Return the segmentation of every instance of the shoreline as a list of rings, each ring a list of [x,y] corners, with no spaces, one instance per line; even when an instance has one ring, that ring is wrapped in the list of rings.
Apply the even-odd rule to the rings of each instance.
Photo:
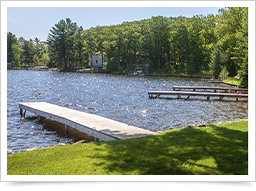
[[[7,174],[10,175],[104,175],[248,175],[248,121],[237,121],[230,123],[215,124],[204,127],[186,128],[162,132],[156,135],[125,140],[120,140],[105,142],[100,142],[85,144],[76,144],[39,149],[7,155]]]
[[[187,78],[196,78],[207,79],[211,79],[211,77],[210,76],[206,76],[192,75],[194,74],[188,75],[183,75],[167,74],[152,74],[136,75],[131,75],[123,73],[119,73],[103,72],[96,72],[98,73],[92,72],[77,72],[77,70],[63,71],[58,71],[50,70],[50,69],[46,71],[56,72],[60,72],[75,73],[83,73],[98,74],[102,74],[106,75],[107,74],[112,75],[129,76],[144,76],[161,77],[170,77]],[[220,84],[223,84],[237,87],[239,85],[235,84],[229,83],[221,81]],[[25,69],[7,69],[10,70],[27,70]],[[42,70],[29,70],[32,71],[44,71]]]
[[[166,74],[153,74],[135,75],[131,75],[123,73],[119,73],[103,72],[96,72],[98,73],[92,72],[77,72],[77,70],[63,71],[57,71],[48,69],[50,70],[46,70],[50,72],[55,72],[74,73],[97,74],[109,75],[126,76],[141,76],[158,77],[169,77],[186,78],[195,78],[200,79],[198,78],[205,79],[211,79],[211,77],[210,76],[206,76],[192,75],[194,74],[188,75],[184,75]],[[228,86],[233,86],[237,87],[239,85],[230,83],[224,82],[223,81],[218,84],[230,85]],[[27,70],[25,69],[7,69],[10,70]],[[37,71],[44,72],[46,71],[34,70],[28,70],[31,71]]]
[[[188,124],[187,126],[181,127],[177,127],[169,129],[165,131],[158,131],[155,133],[163,133],[163,132],[179,130],[189,128],[206,127],[206,126],[222,124],[226,124],[235,122],[248,121],[248,119],[236,119],[238,120],[230,121],[220,122],[216,123],[202,124]],[[89,142],[84,141],[86,140],[80,140],[78,141],[73,143],[69,143],[67,144],[61,143],[59,144],[46,147],[36,148],[30,148],[23,151],[21,151],[14,153],[7,153],[7,155],[12,155],[14,154],[26,152],[41,149],[46,149],[58,146],[74,145],[79,144],[86,143],[90,144],[88,143],[105,142],[107,141],[99,141],[93,142],[95,141]],[[116,141],[118,140],[113,140]]]

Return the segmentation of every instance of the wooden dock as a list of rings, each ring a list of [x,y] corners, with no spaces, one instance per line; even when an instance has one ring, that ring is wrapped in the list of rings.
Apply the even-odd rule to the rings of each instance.
[[[127,139],[147,136],[152,135],[156,135],[157,133],[126,124],[96,115],[83,112],[71,109],[44,102],[32,102],[30,103],[19,103],[20,114],[25,116],[26,111],[31,112],[41,117],[44,117],[51,120],[56,121],[69,126],[87,134],[93,136],[97,138],[101,141],[108,141],[120,139]]]
[[[199,90],[204,90],[202,91],[211,90],[215,92],[218,90],[219,91],[230,92],[228,91],[235,92],[248,92],[248,89],[244,88],[234,88],[220,87],[216,87],[200,86],[173,86],[173,90],[176,91],[174,90],[178,91],[183,89],[184,90],[189,90],[189,89],[194,91]]]
[[[221,100],[225,97],[232,97],[236,98],[236,101],[238,101],[238,98],[248,98],[248,94],[243,94],[225,93],[218,93],[206,92],[202,92],[184,91],[150,91],[148,92],[149,98],[157,98],[161,96],[159,95],[175,95],[179,96],[177,97],[178,99],[182,97],[180,96],[187,96],[186,99],[189,99],[190,96],[202,96],[207,97],[207,100],[210,100],[210,97],[219,97],[220,101]]]

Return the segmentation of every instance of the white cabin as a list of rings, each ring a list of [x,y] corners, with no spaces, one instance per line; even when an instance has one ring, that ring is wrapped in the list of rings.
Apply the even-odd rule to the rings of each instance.
[[[87,64],[91,67],[92,66],[103,67],[103,65],[106,61],[107,63],[107,57],[105,52],[102,53],[100,50],[99,52],[93,53],[89,53],[89,57],[88,59],[89,63]]]

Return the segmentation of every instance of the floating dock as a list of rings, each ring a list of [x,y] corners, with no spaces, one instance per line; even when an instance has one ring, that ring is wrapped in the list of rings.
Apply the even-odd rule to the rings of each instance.
[[[234,88],[220,87],[216,87],[200,86],[173,86],[173,90],[176,91],[174,90],[178,91],[183,89],[184,90],[189,90],[189,89],[194,91],[199,90],[204,90],[202,91],[211,90],[215,92],[218,90],[219,91],[230,92],[228,91],[235,92],[239,92],[237,91],[244,92],[248,92],[248,89],[244,88]]]
[[[93,114],[90,114],[72,109],[63,107],[48,103],[44,102],[32,102],[30,103],[19,103],[20,114],[25,116],[26,111],[31,112],[41,117],[44,117],[51,120],[56,121],[69,126],[87,134],[93,136],[97,138],[101,141],[110,141],[120,139],[126,139],[135,138],[153,135],[156,135],[157,133],[126,124]]]
[[[217,93],[205,92],[201,92],[183,91],[150,91],[148,92],[149,98],[156,98],[160,97],[160,95],[175,95],[179,96],[177,97],[178,99],[182,97],[180,96],[187,96],[186,99],[189,99],[190,96],[202,96],[207,97],[207,100],[210,100],[210,97],[219,97],[221,101],[224,97],[232,97],[236,98],[236,101],[238,101],[238,98],[248,98],[248,94],[243,94],[225,93]],[[155,97],[154,96],[155,94]]]

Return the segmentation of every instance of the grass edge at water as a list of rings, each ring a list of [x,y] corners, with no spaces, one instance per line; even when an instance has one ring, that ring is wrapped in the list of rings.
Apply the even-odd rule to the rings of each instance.
[[[155,136],[151,136],[126,140],[120,140],[107,142],[89,143],[73,145],[58,146],[13,154],[7,156],[7,175],[24,174],[31,174],[58,175],[63,174],[67,175],[80,174],[87,175],[100,174],[109,175],[107,174],[121,175],[125,174],[154,175],[158,174],[165,175],[216,175],[214,174],[227,175],[248,174],[248,120],[235,122],[209,125],[205,127],[187,128],[166,131]]]

